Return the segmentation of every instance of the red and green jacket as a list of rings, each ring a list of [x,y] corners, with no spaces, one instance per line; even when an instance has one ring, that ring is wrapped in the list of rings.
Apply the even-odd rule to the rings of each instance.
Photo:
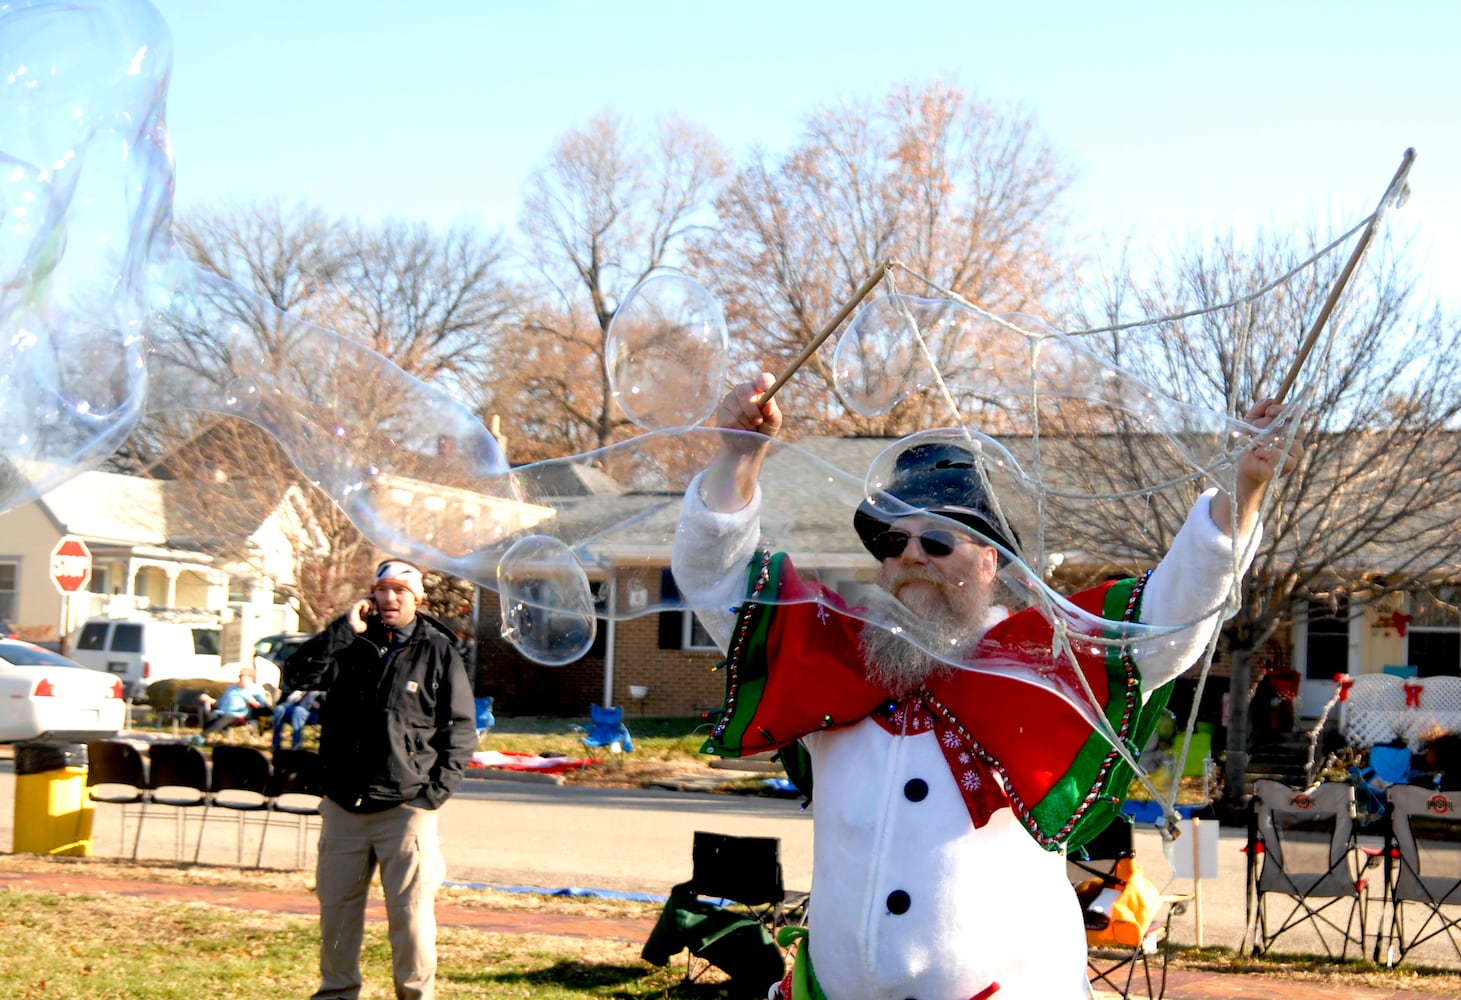
[[[868,679],[858,638],[865,623],[835,593],[800,578],[786,555],[761,552],[752,560],[745,603],[738,614],[728,653],[725,704],[703,752],[734,758],[789,746],[810,733],[853,725],[870,717],[893,733],[933,729],[977,826],[983,825],[992,810],[1008,804],[1039,843],[1046,848],[1078,847],[1100,831],[1119,811],[1133,771],[1069,699],[1087,700],[1073,672],[1079,670],[1110,726],[1134,756],[1147,741],[1171,691],[1168,683],[1145,699],[1130,644],[1109,641],[1123,638],[1122,623],[1137,622],[1145,577],[1102,584],[1074,595],[1070,602],[1111,624],[1090,642],[1071,632],[1067,650],[1058,650],[1054,624],[1038,607],[1027,608],[996,623],[979,641],[968,662],[1001,669],[1001,674],[964,669],[935,677],[918,693],[896,700]]]

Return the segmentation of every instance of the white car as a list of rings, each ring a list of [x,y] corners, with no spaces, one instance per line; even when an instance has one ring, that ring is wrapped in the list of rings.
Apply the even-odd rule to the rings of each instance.
[[[124,718],[123,681],[119,678],[84,667],[65,657],[21,640],[0,638],[0,742],[28,740],[41,737],[76,742],[113,736],[122,728]]]

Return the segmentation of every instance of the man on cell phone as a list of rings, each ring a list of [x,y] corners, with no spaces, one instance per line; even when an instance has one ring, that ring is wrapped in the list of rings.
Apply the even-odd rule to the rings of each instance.
[[[402,560],[388,558],[376,567],[370,591],[290,658],[283,670],[287,687],[324,693],[320,750],[324,769],[323,825],[317,869],[317,888],[321,911],[321,985],[315,999],[358,997],[363,983],[359,963],[368,887],[378,865],[386,901],[396,997],[423,1000],[433,998],[436,961],[434,896],[444,876],[435,812],[460,785],[466,764],[477,745],[473,689],[452,632],[433,617],[417,612],[424,595],[422,570]]]

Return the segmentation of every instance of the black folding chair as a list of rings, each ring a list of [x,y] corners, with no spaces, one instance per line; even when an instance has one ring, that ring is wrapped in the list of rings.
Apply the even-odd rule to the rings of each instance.
[[[186,816],[191,809],[200,807],[206,812],[209,787],[207,759],[198,747],[181,743],[158,743],[150,746],[148,752],[150,761],[149,778],[150,800],[152,804],[173,807],[175,814],[175,860],[182,860],[186,832]]]
[[[1411,785],[1399,785],[1388,788],[1391,822],[1386,854],[1386,893],[1391,909],[1386,965],[1394,965],[1416,946],[1443,935],[1461,959],[1461,844],[1461,793],[1435,791]],[[1380,945],[1378,933],[1374,957],[1379,958]],[[1415,917],[1407,928],[1406,911]]]
[[[260,860],[262,855],[264,840],[269,828],[268,817],[276,812],[296,817],[296,868],[303,868],[307,849],[307,835],[313,819],[315,830],[319,827],[320,806],[323,795],[321,759],[316,752],[302,749],[296,750],[282,749],[274,753],[272,761],[272,775],[266,793],[269,811],[260,841]]]
[[[237,865],[242,866],[246,816],[250,813],[262,813],[261,820],[267,822],[268,793],[272,772],[269,757],[260,749],[238,745],[220,744],[214,746],[208,806],[204,813],[195,850],[195,863],[199,857],[209,809],[220,808],[234,811],[237,818]],[[255,867],[262,862],[262,837]]]
[[[137,748],[129,742],[114,739],[87,742],[87,759],[88,763],[87,786],[91,801],[119,805],[121,810],[119,855],[125,851],[127,817],[132,806],[136,806],[136,828],[131,858],[137,858],[141,832],[151,794],[149,788],[147,763]]]
[[[1255,780],[1248,847],[1248,925],[1251,929],[1251,952],[1262,955],[1281,936],[1307,926],[1330,957],[1344,958],[1351,943],[1363,956],[1367,895],[1362,865],[1357,863],[1354,820],[1356,805],[1354,785],[1329,781],[1307,790],[1296,790],[1274,780]],[[1284,914],[1275,919],[1274,907]]]

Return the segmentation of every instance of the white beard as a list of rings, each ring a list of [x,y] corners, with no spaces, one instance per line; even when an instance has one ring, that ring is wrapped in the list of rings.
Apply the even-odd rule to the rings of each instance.
[[[980,633],[978,626],[955,618],[951,608],[928,615],[916,613],[886,591],[877,588],[869,593],[867,603],[870,618],[861,631],[860,644],[869,678],[898,697],[920,690],[934,677],[951,673],[958,668],[927,652],[925,648],[945,651],[949,659],[957,660],[970,648]],[[983,621],[982,613],[974,621]]]

